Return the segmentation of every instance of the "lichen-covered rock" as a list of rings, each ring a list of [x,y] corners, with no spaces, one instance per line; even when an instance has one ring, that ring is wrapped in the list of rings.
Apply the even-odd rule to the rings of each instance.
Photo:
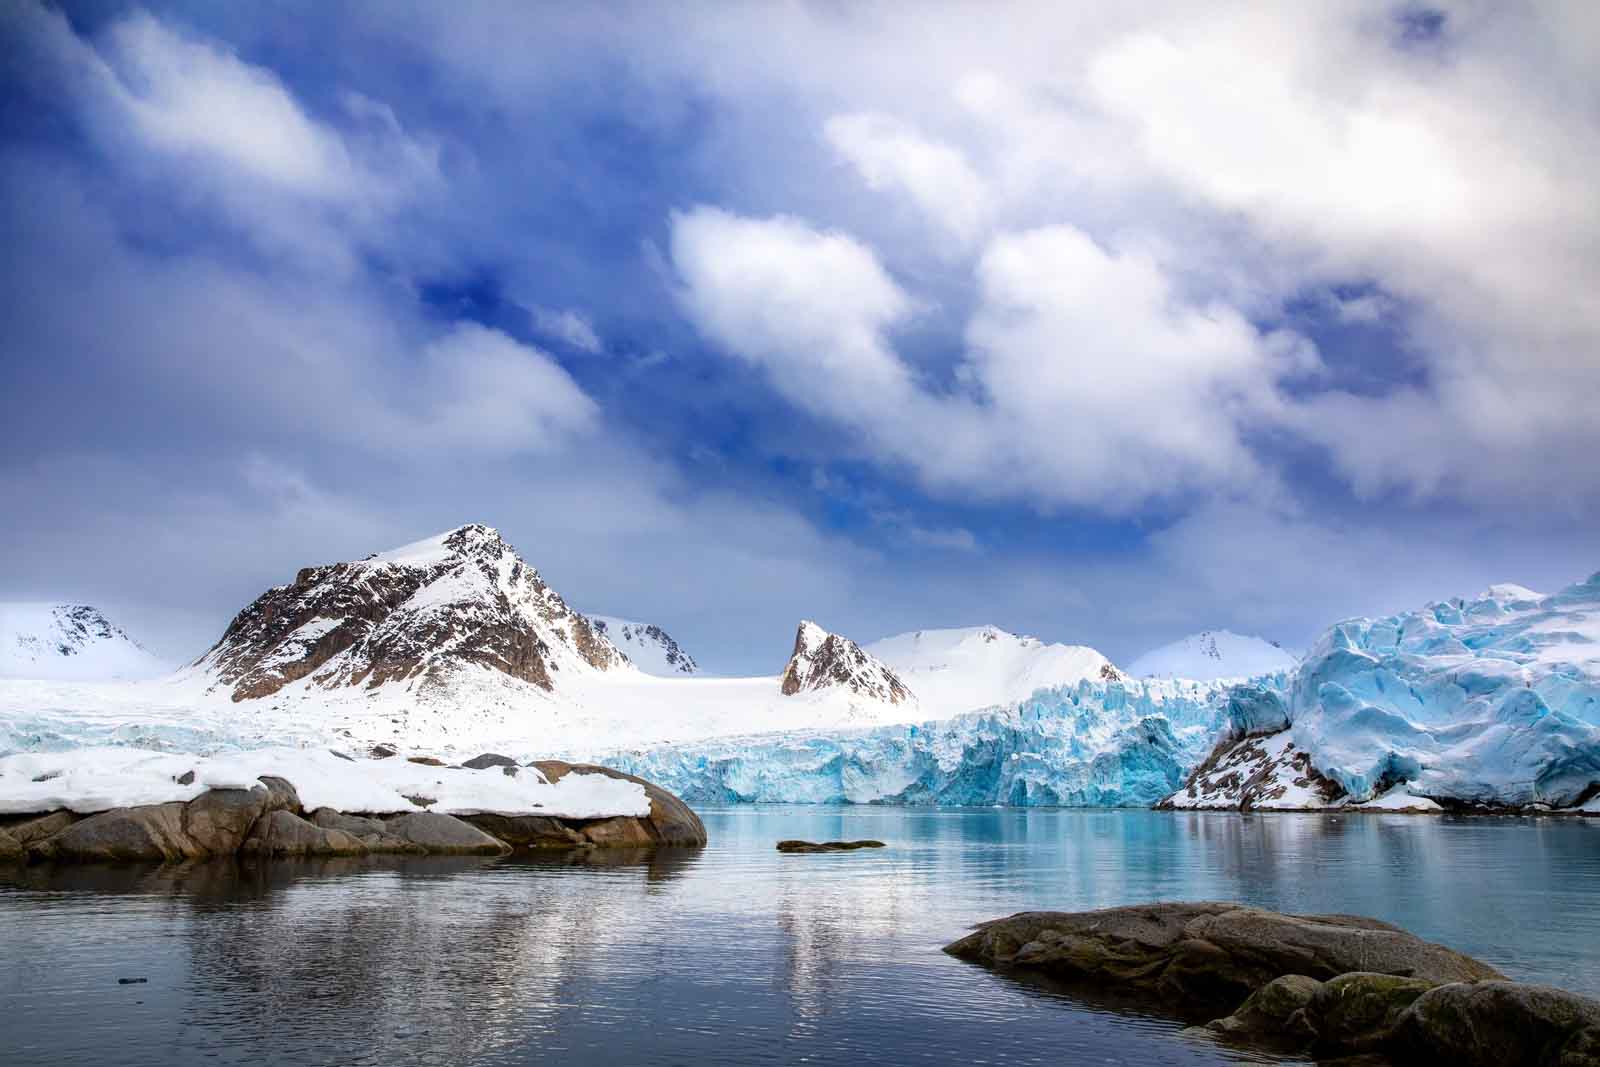
[[[1600,1064],[1595,1032],[1600,1029],[1600,1001],[1552,987],[1503,981],[1445,984],[1420,995],[1404,1013],[1395,1029],[1394,1051],[1430,1062],[1447,1062],[1460,1067],[1497,1067],[1508,1064],[1527,1064],[1536,1067],[1589,1067]]]
[[[1304,975],[1293,974],[1280,976],[1255,991],[1230,1015],[1206,1024],[1205,1029],[1220,1035],[1241,1038],[1274,1038],[1297,1044],[1310,1041],[1315,1035],[1303,1012],[1323,983]]]
[[[1432,983],[1503,978],[1490,966],[1376,920],[1341,915],[1317,916],[1286,915],[1230,903],[1205,902],[1152,904],[1075,913],[1029,912],[986,923],[945,949],[955,956],[982,962],[1034,969],[1068,980],[1115,986],[1154,994],[1181,1016],[1215,1017],[1241,1004],[1252,992],[1283,974],[1300,974],[1323,981],[1357,969],[1420,978]]]
[[[555,818],[531,815],[509,816],[486,813],[459,816],[465,821],[494,837],[518,849],[556,849],[581,847],[594,843],[580,832]]]
[[[1415,1000],[1435,985],[1427,980],[1366,972],[1351,972],[1334,978],[1321,985],[1304,1010],[1304,1018],[1316,1035],[1316,1048],[1327,1053],[1351,1053],[1376,1051],[1388,1042],[1399,1019]]]
[[[287,810],[279,809],[268,813],[259,820],[239,850],[242,854],[276,857],[318,855],[346,856],[366,854],[369,850],[362,840],[341,830],[321,827],[313,824]]]
[[[589,764],[575,765],[556,760],[544,760],[531,764],[552,783],[571,772],[599,774],[636,783],[643,786],[650,801],[651,814],[642,821],[647,831],[650,844],[673,846],[704,846],[707,842],[705,827],[700,819],[688,805],[675,795],[647,780],[606,767]]]
[[[511,851],[510,846],[458,818],[438,813],[419,812],[399,815],[383,821],[387,835],[421,847],[431,854],[481,855],[501,855]]]

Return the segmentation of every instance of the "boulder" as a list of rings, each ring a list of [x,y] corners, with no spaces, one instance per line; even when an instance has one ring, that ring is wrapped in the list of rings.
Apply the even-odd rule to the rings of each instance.
[[[239,849],[242,854],[274,857],[318,855],[364,855],[368,850],[362,840],[344,831],[317,826],[285,809],[280,809],[268,813],[260,819]]]
[[[466,822],[448,815],[426,812],[401,814],[384,820],[386,833],[390,836],[421,847],[431,854],[500,855],[511,852],[510,846]]]
[[[28,849],[30,859],[88,862],[157,862],[199,858],[205,855],[183,828],[186,805],[180,801],[161,804],[130,807],[103,812],[74,823],[54,835],[34,842]]]
[[[660,844],[647,818],[628,816],[619,816],[580,824],[578,830],[587,842],[598,847],[615,848],[647,848]]]
[[[184,805],[182,829],[193,843],[193,854],[214,856],[235,854],[255,824],[267,811],[272,792],[267,786],[250,789],[211,789]]]
[[[304,813],[295,786],[286,779],[274,776],[262,776],[257,780],[268,790],[267,811],[285,810],[297,815]]]
[[[425,854],[427,849],[421,845],[390,834],[382,819],[345,814],[323,806],[312,813],[310,820],[316,827],[342,832],[358,839],[368,852],[394,854]]]
[[[0,862],[20,862],[25,860],[27,855],[26,849],[10,834],[4,830],[0,830]]]
[[[559,781],[565,774],[573,772],[599,774],[636,783],[644,787],[651,804],[651,815],[641,820],[652,844],[661,845],[703,847],[707,842],[706,830],[699,817],[677,796],[644,779],[602,766],[589,764],[574,765],[555,759],[531,763],[551,782]]]
[[[581,847],[594,843],[577,830],[552,817],[531,815],[511,816],[483,813],[458,817],[517,849],[555,849]]]
[[[1495,1067],[1505,1064],[1528,1064],[1534,1067],[1593,1067],[1600,1064],[1600,1001],[1551,987],[1502,981],[1445,984],[1421,994],[1404,1013],[1395,1028],[1393,1051],[1429,1062],[1449,1062],[1459,1067]]]
[[[1078,913],[1026,912],[979,925],[974,932],[946,947],[946,951],[964,959],[1042,971],[1066,980],[1152,993],[1182,1016],[1214,1017],[1228,1012],[1274,978],[1292,973],[1323,981],[1351,971],[1369,971],[1422,979],[1430,984],[1503,978],[1492,967],[1379,921],[1350,916],[1285,915],[1227,902],[1149,904]]]
[[[1304,1020],[1316,1034],[1315,1047],[1324,1053],[1356,1053],[1377,1051],[1388,1042],[1399,1020],[1412,1003],[1435,985],[1425,980],[1370,972],[1351,972],[1329,980],[1321,985],[1304,1009]]]
[[[1255,991],[1231,1015],[1208,1023],[1205,1028],[1213,1033],[1231,1037],[1258,1039],[1279,1039],[1296,1044],[1308,1042],[1315,1035],[1306,1019],[1303,1011],[1324,983],[1304,975],[1281,975]]]
[[[479,770],[497,766],[504,767],[517,767],[517,762],[509,757],[493,753],[485,753],[462,763],[461,766],[466,769]]]
[[[881,841],[867,839],[850,841],[833,841],[818,843],[801,840],[791,839],[779,841],[776,846],[777,851],[785,853],[814,853],[848,851],[870,848],[882,848],[887,846]]]
[[[3,827],[4,832],[25,848],[34,842],[46,838],[79,821],[83,817],[64,809],[60,809],[43,815],[29,816]]]
[[[407,762],[419,765],[433,767],[448,767],[447,763],[435,757],[417,756],[407,758]]]

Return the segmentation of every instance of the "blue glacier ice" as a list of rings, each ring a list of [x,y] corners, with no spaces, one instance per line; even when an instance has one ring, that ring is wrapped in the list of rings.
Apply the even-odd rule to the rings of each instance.
[[[1571,807],[1600,795],[1600,574],[1550,596],[1507,585],[1385,618],[1347,620],[1328,629],[1297,669],[1237,685],[1173,682],[1091,682],[1038,692],[1025,702],[916,725],[727,738],[612,754],[605,762],[661,783],[694,802],[818,802],[1120,806],[1153,804],[1174,791],[1220,741],[1285,732],[1315,767],[1361,803],[1404,781],[1411,794],[1446,802]]]
[[[845,731],[784,733],[686,743],[613,754],[604,762],[659,783],[692,802],[823,802],[1043,806],[1149,806],[1181,785],[1189,769],[1208,752],[1229,712],[1227,687],[1208,683],[1086,682],[1039,691],[1026,701],[934,722]]]

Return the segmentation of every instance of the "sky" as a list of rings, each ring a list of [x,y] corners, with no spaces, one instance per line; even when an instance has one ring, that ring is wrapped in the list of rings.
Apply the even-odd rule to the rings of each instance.
[[[1189,632],[1222,626],[1303,648],[1336,619],[1402,610],[1506,580],[1552,590],[1600,569],[1600,9],[1589,3],[818,3],[538,5],[487,2],[48,4],[14,0],[0,9],[0,598],[90,601],[172,661],[198,656],[249,600],[308,564],[356,558],[472,521],[492,524],[579,609],[660,623],[712,672],[779,671],[801,617],[863,641],[912,629],[986,624],[1097,648],[1121,662]]]

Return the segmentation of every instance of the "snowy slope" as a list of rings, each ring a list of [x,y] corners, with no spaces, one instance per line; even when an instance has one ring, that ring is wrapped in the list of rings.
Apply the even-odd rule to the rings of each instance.
[[[150,678],[170,669],[111,622],[99,610],[87,605],[9,602],[0,604],[0,677],[69,680]]]
[[[1226,629],[1201,631],[1140,655],[1129,665],[1128,672],[1135,677],[1185,678],[1198,680],[1243,679],[1294,668],[1298,659],[1277,645],[1263,638],[1236,634]]]
[[[658,626],[609,616],[589,615],[588,618],[595,629],[626,655],[637,668],[647,674],[665,677],[697,674],[700,669],[695,660],[664,630]]]
[[[865,651],[895,672],[917,697],[927,718],[940,718],[1025,699],[1040,689],[1074,684],[1082,680],[1105,681],[1121,678],[1121,674],[1100,652],[1086,646],[1052,644],[989,626],[967,628],[924,630],[889,637],[866,646]]]

